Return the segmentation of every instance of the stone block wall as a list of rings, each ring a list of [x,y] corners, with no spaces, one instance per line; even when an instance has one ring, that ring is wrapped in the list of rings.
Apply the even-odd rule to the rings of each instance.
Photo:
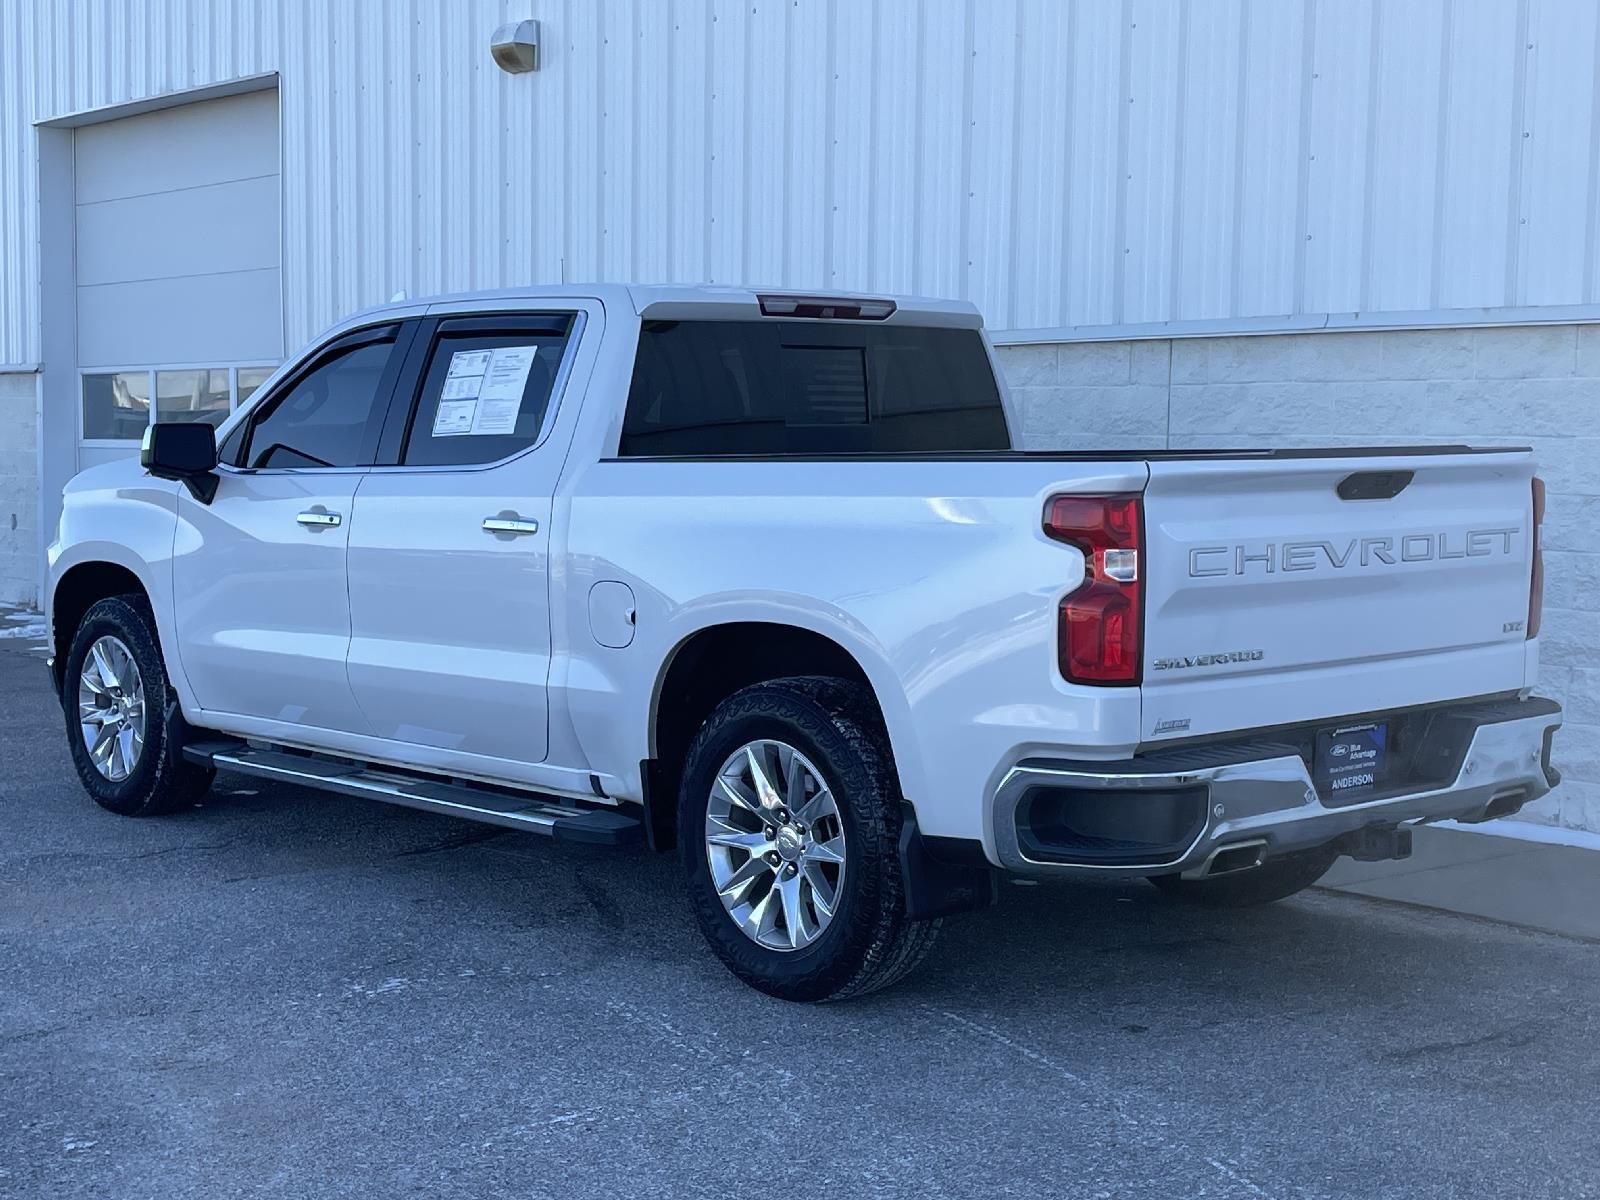
[[[37,449],[38,441],[36,387],[36,374],[0,373],[0,603],[38,604],[40,596],[38,573],[38,498]]]

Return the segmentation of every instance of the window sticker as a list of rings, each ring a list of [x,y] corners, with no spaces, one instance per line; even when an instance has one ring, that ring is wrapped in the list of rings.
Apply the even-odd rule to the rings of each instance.
[[[495,348],[486,371],[472,430],[474,434],[510,434],[514,432],[527,381],[537,350],[535,345]]]
[[[453,354],[448,374],[452,378],[467,376],[482,376],[487,369],[492,353],[489,349],[480,351],[459,351]]]
[[[514,432],[528,378],[538,347],[527,345],[454,352],[442,389],[432,429],[433,436],[509,435]]]
[[[434,437],[470,435],[475,420],[483,377],[491,357],[491,351],[459,351],[453,354],[437,408],[432,431]]]

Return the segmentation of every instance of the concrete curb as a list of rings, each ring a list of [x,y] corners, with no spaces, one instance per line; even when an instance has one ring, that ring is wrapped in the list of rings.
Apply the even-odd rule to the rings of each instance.
[[[1318,885],[1329,890],[1468,915],[1547,932],[1600,941],[1600,846],[1528,837],[1519,829],[1515,836],[1440,825],[1416,829],[1414,856],[1400,862],[1368,863],[1341,860]],[[1576,833],[1576,840],[1600,842],[1594,835],[1518,823],[1499,823],[1525,825],[1529,829],[1558,834]]]

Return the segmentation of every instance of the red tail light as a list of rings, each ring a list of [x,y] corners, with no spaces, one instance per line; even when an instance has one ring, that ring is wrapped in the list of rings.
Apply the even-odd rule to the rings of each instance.
[[[1069,681],[1097,685],[1133,685],[1139,683],[1142,638],[1141,585],[1142,508],[1138,493],[1103,496],[1056,496],[1048,502],[1043,519],[1046,535],[1082,549],[1086,562],[1085,582],[1061,602],[1058,620],[1058,660],[1062,675]]]
[[[1538,635],[1542,617],[1542,605],[1544,585],[1544,572],[1542,556],[1541,529],[1545,511],[1545,485],[1542,479],[1535,477],[1532,482],[1532,568],[1529,612],[1525,635],[1530,639]]]

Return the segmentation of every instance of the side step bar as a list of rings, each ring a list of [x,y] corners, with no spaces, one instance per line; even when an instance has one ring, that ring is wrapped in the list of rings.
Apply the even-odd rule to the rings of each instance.
[[[466,785],[352,761],[250,747],[241,742],[197,741],[184,746],[184,756],[197,764],[380,801],[469,820],[547,835],[563,841],[608,845],[628,845],[644,841],[642,820],[616,810],[585,807],[554,797]]]

